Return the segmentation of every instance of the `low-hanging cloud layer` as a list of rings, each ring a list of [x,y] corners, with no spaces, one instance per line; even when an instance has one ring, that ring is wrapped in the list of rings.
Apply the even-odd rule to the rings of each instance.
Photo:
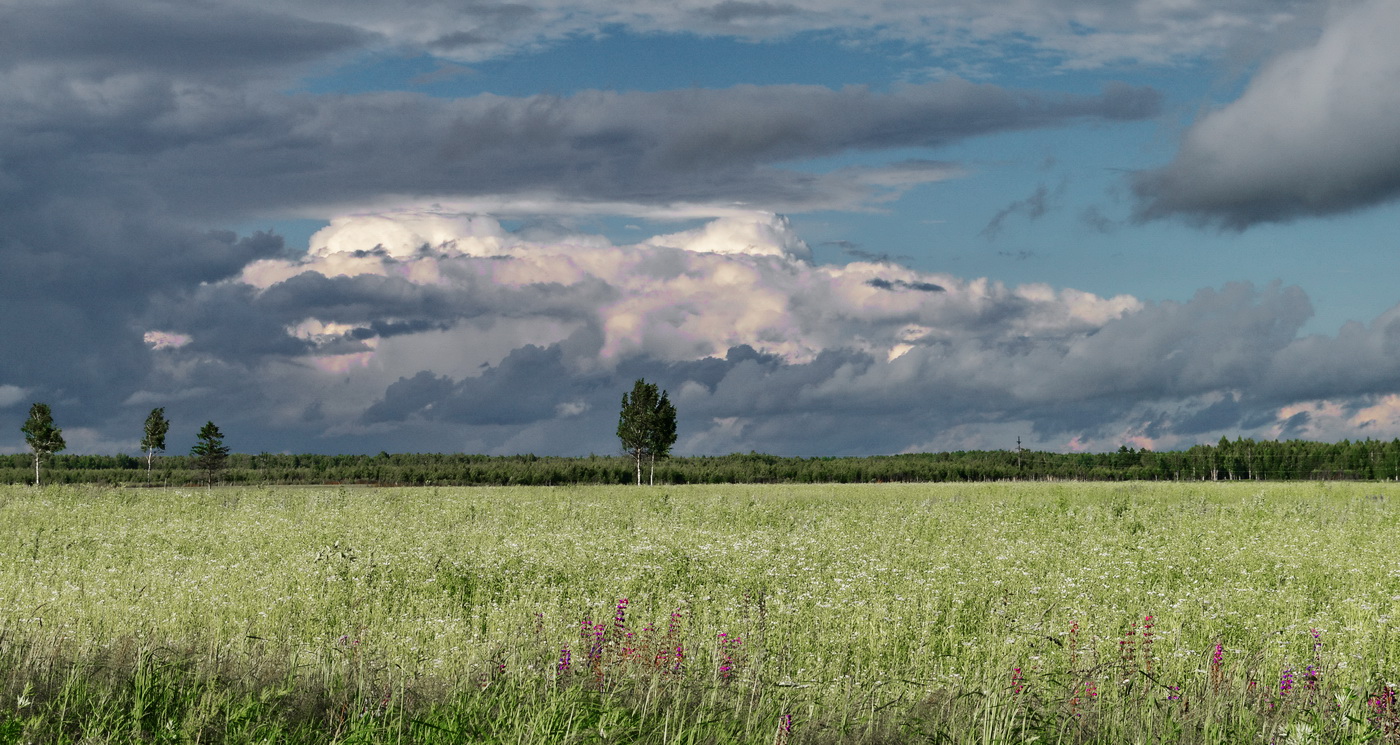
[[[1171,163],[1130,177],[1138,216],[1235,227],[1343,212],[1394,199],[1400,188],[1396,47],[1383,36],[1399,20],[1392,2],[1041,0],[1009,13],[972,0],[855,5],[833,2],[417,3],[411,11],[381,3],[257,2],[239,4],[106,0],[95,3],[0,3],[0,339],[0,413],[18,422],[30,400],[51,402],[75,451],[133,451],[146,410],[163,405],[186,430],[214,418],[239,450],[609,452],[619,393],[642,375],[669,388],[682,414],[681,452],[869,453],[931,448],[1006,447],[1020,434],[1039,447],[1183,444],[1227,432],[1272,436],[1395,436],[1398,310],[1330,337],[1299,336],[1312,308],[1300,289],[1229,284],[1172,304],[914,270],[872,255],[844,266],[821,264],[779,212],[879,209],[921,184],[959,178],[977,166],[941,156],[950,145],[1007,133],[1149,121],[1164,111],[1158,91],[1112,82],[1075,94],[975,82],[975,64],[887,86],[770,85],[441,98],[414,93],[310,94],[299,82],[367,54],[429,55],[461,63],[508,57],[612,30],[728,36],[757,42],[816,34],[852,44],[896,43],[1061,71],[1263,54],[1281,45],[1237,100],[1199,118]],[[597,215],[687,219],[673,230],[622,243],[570,227],[569,218]],[[221,227],[281,216],[332,220],[306,250],[270,233],[234,234]],[[1007,214],[1045,212],[1045,187],[986,226],[995,235]],[[889,157],[819,170],[803,163],[854,153]]]

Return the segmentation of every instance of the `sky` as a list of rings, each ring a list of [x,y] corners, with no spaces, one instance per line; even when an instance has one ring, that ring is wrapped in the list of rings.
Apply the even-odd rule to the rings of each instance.
[[[619,401],[639,377],[666,389],[680,414],[676,455],[746,452],[822,456],[1025,447],[1044,450],[1179,449],[1225,437],[1323,440],[1400,438],[1400,44],[1400,4],[1390,0],[898,0],[413,1],[0,0],[0,452],[25,452],[20,428],[33,401],[49,403],[72,453],[137,453],[146,414],[161,406],[172,423],[167,451],[185,453],[203,422],[215,421],[235,452],[616,454]]]

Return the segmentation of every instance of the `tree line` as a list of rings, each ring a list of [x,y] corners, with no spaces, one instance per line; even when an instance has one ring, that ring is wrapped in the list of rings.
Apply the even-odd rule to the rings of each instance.
[[[1400,480],[1400,440],[1327,442],[1234,440],[1177,451],[1155,452],[1124,447],[1109,453],[1055,453],[1014,449],[854,457],[786,457],[756,453],[657,459],[654,474],[656,484],[933,482],[1019,480],[1177,480],[1182,481],[1273,480]],[[627,485],[636,483],[636,460],[632,454],[565,457],[527,455],[493,456],[466,454],[381,454],[373,455],[261,454],[227,453],[223,468],[212,477],[223,483],[248,485],[315,484],[357,484],[391,486],[450,485]],[[145,459],[127,455],[52,455],[45,472],[45,483],[92,483],[114,485],[204,485],[211,477],[198,455],[169,455],[158,458],[149,473]],[[33,483],[33,467],[29,455],[0,455],[0,483]]]
[[[617,431],[621,456],[555,457],[448,454],[346,455],[234,454],[224,442],[224,435],[211,420],[200,429],[188,456],[163,456],[170,425],[162,408],[152,409],[144,424],[140,447],[145,461],[126,455],[59,455],[67,446],[47,404],[34,403],[21,429],[32,454],[0,457],[0,482],[40,484],[43,463],[50,463],[50,482],[126,485],[241,484],[506,485],[641,484],[644,465],[650,484],[930,482],[1020,480],[1400,480],[1400,439],[1329,443],[1221,438],[1216,444],[1162,452],[1121,446],[1117,451],[1104,453],[1061,453],[1024,450],[1018,441],[1015,450],[971,451],[856,457],[782,457],[757,453],[670,458],[677,436],[677,413],[666,392],[640,378],[622,398]]]

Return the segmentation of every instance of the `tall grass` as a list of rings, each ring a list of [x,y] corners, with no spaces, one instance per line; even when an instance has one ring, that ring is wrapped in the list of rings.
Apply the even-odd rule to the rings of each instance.
[[[0,742],[500,742],[809,743],[846,742],[1400,742],[1400,708],[1386,684],[1400,679],[1400,643],[1393,632],[1400,593],[1400,489],[1377,484],[1053,484],[349,489],[284,487],[204,490],[0,489]]]

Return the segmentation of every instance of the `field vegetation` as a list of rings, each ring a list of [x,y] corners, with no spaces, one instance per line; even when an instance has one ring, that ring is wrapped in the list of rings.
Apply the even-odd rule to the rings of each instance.
[[[271,487],[127,489],[69,486],[0,488],[0,743],[498,743],[1307,742],[1400,742],[1400,638],[1395,634],[1400,603],[1400,486],[1371,483],[1133,483],[424,488]]]

